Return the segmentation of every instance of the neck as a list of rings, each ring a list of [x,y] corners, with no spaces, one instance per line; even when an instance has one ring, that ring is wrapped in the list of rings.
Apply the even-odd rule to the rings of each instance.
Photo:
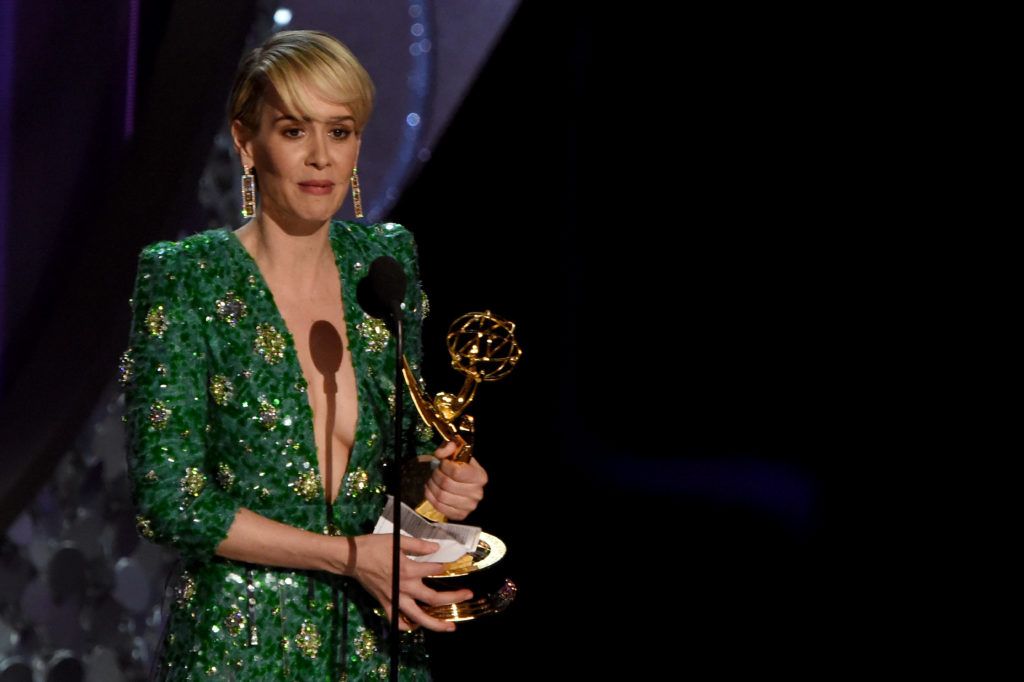
[[[258,213],[252,220],[235,231],[240,240],[246,247],[268,282],[278,282],[285,285],[277,288],[284,296],[310,298],[319,290],[324,282],[330,282],[335,277],[331,273],[334,263],[334,253],[329,241],[330,220],[316,226],[308,226],[303,230],[295,230],[286,228],[266,214]]]

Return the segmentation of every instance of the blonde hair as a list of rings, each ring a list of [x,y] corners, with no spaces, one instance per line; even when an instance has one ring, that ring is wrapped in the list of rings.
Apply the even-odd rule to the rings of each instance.
[[[347,105],[351,109],[357,133],[361,133],[368,121],[373,108],[375,88],[367,72],[347,47],[327,33],[313,30],[291,30],[275,33],[259,47],[251,51],[240,61],[227,107],[228,125],[237,119],[254,134],[259,130],[263,104],[269,87],[273,86],[291,115],[311,116],[311,110],[298,84],[303,82],[330,102]]]

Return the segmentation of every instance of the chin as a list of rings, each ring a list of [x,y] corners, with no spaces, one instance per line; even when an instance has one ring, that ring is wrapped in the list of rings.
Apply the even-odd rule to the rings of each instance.
[[[295,212],[294,215],[298,218],[303,221],[322,223],[327,222],[337,213],[338,208],[334,208],[333,210],[327,209],[316,211],[311,211]]]

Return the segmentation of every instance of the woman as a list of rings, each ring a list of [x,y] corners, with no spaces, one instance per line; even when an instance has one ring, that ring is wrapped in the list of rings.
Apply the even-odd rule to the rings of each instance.
[[[365,314],[356,300],[356,286],[378,255],[394,256],[411,276],[405,305],[407,357],[418,372],[425,299],[419,285],[415,244],[409,231],[393,223],[375,225],[333,220],[350,187],[358,211],[357,159],[375,93],[367,73],[346,48],[329,35],[315,31],[280,31],[241,61],[229,103],[230,129],[243,166],[243,213],[253,218],[236,230],[210,229],[177,242],[161,241],[145,247],[139,258],[129,347],[122,356],[121,379],[125,387],[129,470],[139,530],[146,538],[178,548],[183,561],[158,662],[157,679],[360,679],[388,675],[392,536],[370,534],[385,502],[383,461],[391,457],[391,422],[396,398],[405,400],[406,432],[412,434],[415,412],[404,386],[394,386],[393,342],[384,326]],[[400,575],[403,679],[430,679],[421,626],[440,632],[454,631],[454,624],[432,618],[416,603],[449,604],[472,597],[468,590],[436,592],[421,581],[442,565],[407,558],[435,551],[436,543],[403,537]],[[466,464],[452,462],[453,444],[438,449],[428,430],[416,429],[417,454],[432,454],[442,460],[426,484],[425,497],[450,519],[461,520],[478,505],[488,476],[475,459]]]

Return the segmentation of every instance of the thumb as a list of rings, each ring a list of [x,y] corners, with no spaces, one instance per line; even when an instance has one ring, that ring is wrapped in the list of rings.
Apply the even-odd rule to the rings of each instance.
[[[437,551],[440,547],[439,543],[417,538],[403,536],[401,539],[401,548],[411,554],[424,555]]]
[[[457,449],[457,445],[455,441],[449,441],[435,451],[435,456],[441,459],[443,459],[453,456]]]

